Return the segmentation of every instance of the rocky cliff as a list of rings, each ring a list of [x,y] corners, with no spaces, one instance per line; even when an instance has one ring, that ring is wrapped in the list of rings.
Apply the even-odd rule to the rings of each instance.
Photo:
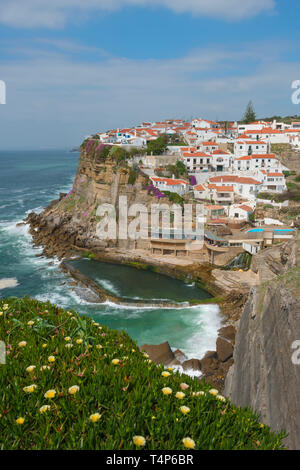
[[[295,243],[295,247],[288,245],[287,251],[291,248],[291,253],[296,253],[293,267],[277,277],[252,289],[249,296],[242,314],[236,338],[234,353],[234,363],[227,374],[224,393],[236,404],[240,406],[248,405],[261,415],[261,420],[275,430],[285,429],[289,435],[286,441],[287,445],[290,449],[300,449],[300,365],[295,364],[296,352],[293,348],[294,342],[300,339],[300,306],[299,302],[300,288],[300,266],[298,253],[300,245]]]
[[[118,202],[120,196],[127,196],[128,208],[131,204],[138,203],[148,206],[153,200],[145,188],[148,183],[148,177],[138,171],[132,179],[132,171],[125,161],[118,162],[116,158],[108,156],[104,158],[98,155],[93,147],[88,150],[84,147],[79,158],[78,170],[74,181],[72,190],[66,195],[62,193],[59,200],[53,202],[40,214],[31,213],[26,221],[30,223],[34,244],[45,246],[44,254],[51,256],[55,254],[63,258],[67,250],[74,245],[81,248],[90,249],[101,249],[115,245],[116,241],[101,241],[96,235],[96,227],[100,219],[96,214],[98,204],[108,203],[116,206],[118,219]],[[130,240],[118,240],[118,248],[132,248],[135,242]]]

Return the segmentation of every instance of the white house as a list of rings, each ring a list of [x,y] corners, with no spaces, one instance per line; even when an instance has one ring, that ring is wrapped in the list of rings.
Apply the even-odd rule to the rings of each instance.
[[[212,152],[211,166],[212,165],[214,171],[220,172],[228,170],[230,168],[233,158],[232,154],[228,152],[218,149],[217,149]]]
[[[252,206],[247,204],[233,204],[233,205],[229,207],[229,213],[228,211],[229,218],[240,220],[244,220],[248,221],[249,219],[250,213],[251,215],[254,211],[255,207]]]
[[[188,173],[195,173],[203,171],[211,171],[211,159],[212,159],[211,155],[201,152],[184,152],[182,158],[181,158],[183,162],[187,169]]]
[[[284,174],[280,172],[268,172],[265,170],[260,170],[260,172],[259,172],[261,176],[260,180],[262,181],[263,185],[261,189],[261,192],[276,192],[281,193],[287,190]],[[259,179],[259,174],[258,177]]]
[[[227,206],[233,204],[234,200],[234,188],[233,186],[225,185],[224,186],[213,184],[209,184],[207,185],[208,191],[208,199],[212,200],[217,204],[224,205],[222,206]]]
[[[236,157],[239,157],[247,155],[256,154],[266,154],[268,150],[268,145],[267,143],[263,141],[253,140],[239,140],[235,142],[234,147],[234,153]]]
[[[233,186],[234,190],[234,194],[247,199],[251,200],[255,200],[262,187],[263,183],[251,177],[245,177],[234,175],[222,175],[209,178],[209,184],[215,184],[218,186]]]
[[[234,169],[238,171],[249,171],[254,172],[258,170],[265,169],[268,171],[279,172],[286,168],[276,159],[275,154],[254,154],[252,155],[248,155],[237,158],[234,160],[233,165]]]
[[[260,122],[255,122],[247,124],[239,124],[237,130],[238,130],[238,134],[243,134],[248,131],[251,130],[262,130],[266,125],[266,123],[262,121]]]
[[[154,186],[158,188],[161,191],[167,191],[176,193],[182,196],[188,192],[189,190],[189,185],[186,181],[182,180],[179,180],[171,178],[155,177],[150,177],[151,180]]]
[[[194,196],[196,199],[206,199],[208,198],[208,194],[207,187],[201,184],[197,185],[196,184],[193,188]]]
[[[285,130],[275,129],[269,127],[261,130],[253,131],[248,131],[245,133],[248,137],[249,138],[257,141],[259,140],[264,141],[270,144],[277,144],[288,143],[289,141],[288,135],[287,135]]]
[[[211,153],[214,151],[219,149],[219,147],[217,143],[216,142],[208,141],[202,141],[199,145],[201,151],[205,152],[206,153]]]

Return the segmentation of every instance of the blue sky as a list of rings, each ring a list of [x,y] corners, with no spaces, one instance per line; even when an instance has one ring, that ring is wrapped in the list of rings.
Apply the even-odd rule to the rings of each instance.
[[[300,107],[291,103],[291,82],[300,78],[300,4],[298,0],[209,0],[84,0],[53,0],[49,2],[42,0],[0,0],[0,79],[7,83],[7,105],[0,105],[0,148],[55,148],[76,145],[89,133],[110,128],[129,126],[144,120],[155,120],[176,117],[188,119],[192,116],[210,119],[240,119],[247,103],[251,98],[259,116],[278,114],[300,114]]]

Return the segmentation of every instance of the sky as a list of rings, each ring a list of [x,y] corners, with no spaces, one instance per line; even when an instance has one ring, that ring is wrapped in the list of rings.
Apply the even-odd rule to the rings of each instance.
[[[6,104],[0,104],[0,149],[33,149],[68,148],[78,145],[89,134],[110,129],[132,126],[141,122],[175,118],[188,119],[196,117],[214,120],[241,120],[248,101],[252,100],[258,117],[300,114],[300,106],[292,103],[292,82],[300,79],[300,0],[64,0],[0,0],[0,80],[6,83]]]

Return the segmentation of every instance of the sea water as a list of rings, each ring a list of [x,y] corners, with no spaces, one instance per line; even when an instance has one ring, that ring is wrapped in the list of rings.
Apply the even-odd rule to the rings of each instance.
[[[48,300],[65,308],[73,308],[112,328],[126,331],[140,345],[146,343],[157,344],[168,340],[172,348],[179,348],[190,358],[201,358],[207,350],[214,350],[218,327],[222,324],[218,306],[213,304],[180,308],[134,307],[122,306],[109,302],[98,304],[88,301],[88,289],[73,287],[69,276],[60,270],[58,260],[38,256],[42,250],[33,246],[26,225],[16,226],[32,211],[39,212],[53,200],[58,198],[60,192],[68,192],[71,188],[77,167],[79,154],[63,150],[54,151],[0,151],[0,297],[15,296],[20,297],[26,295],[44,301]],[[143,285],[136,280],[135,284],[121,268],[109,265],[97,274],[97,281],[113,293],[123,293],[132,298],[183,300],[199,298],[200,292],[192,285],[186,285],[175,280],[165,278],[165,288],[160,287],[155,273],[142,273],[147,276],[147,283]],[[136,276],[139,271],[132,272],[131,276]],[[208,295],[202,291],[203,297]]]

